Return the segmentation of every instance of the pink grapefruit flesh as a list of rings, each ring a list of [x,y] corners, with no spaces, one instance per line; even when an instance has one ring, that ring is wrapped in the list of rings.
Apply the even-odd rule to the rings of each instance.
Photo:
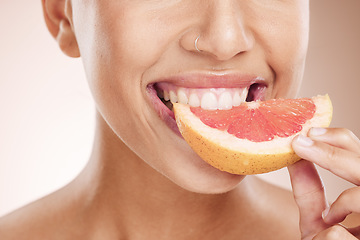
[[[260,102],[256,102],[249,104],[243,104],[228,110],[217,110],[213,111],[209,110],[204,110],[199,107],[195,108],[191,107],[191,111],[205,124],[213,128],[224,130],[240,139],[247,139],[256,142],[270,141],[276,137],[288,137],[300,131],[301,131],[303,124],[314,116],[316,107],[311,99],[300,99],[296,100],[292,99],[278,99],[276,100],[272,100]]]
[[[194,108],[184,104],[174,103],[174,110],[177,123],[181,134],[191,147],[202,159],[218,169],[231,173],[244,175],[264,173],[276,170],[289,165],[300,159],[291,148],[291,143],[294,137],[300,134],[306,135],[308,130],[312,127],[328,127],[332,117],[332,106],[329,96],[325,95],[311,98],[289,99],[274,99],[266,101],[246,102],[229,110],[206,110],[199,108]]]

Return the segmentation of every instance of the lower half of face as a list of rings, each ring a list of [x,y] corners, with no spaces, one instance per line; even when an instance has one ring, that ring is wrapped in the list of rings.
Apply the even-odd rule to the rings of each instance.
[[[124,1],[94,0],[91,4],[74,1],[74,27],[90,86],[100,113],[119,138],[142,160],[180,186],[191,191],[207,193],[224,192],[234,188],[244,177],[222,172],[212,167],[200,159],[191,149],[180,135],[175,122],[169,98],[194,106],[223,108],[220,102],[221,94],[231,95],[231,99],[225,105],[235,105],[237,101],[249,101],[282,97],[294,97],[301,82],[306,54],[308,34],[308,1],[299,0],[293,1],[241,1],[237,0],[229,1],[188,0],[180,1]]]

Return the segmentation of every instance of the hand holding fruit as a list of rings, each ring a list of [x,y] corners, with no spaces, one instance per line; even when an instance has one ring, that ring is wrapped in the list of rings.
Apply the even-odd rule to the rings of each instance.
[[[347,229],[339,224],[351,213],[360,213],[360,140],[350,131],[346,129],[332,128],[313,128],[308,132],[308,137],[300,136],[294,139],[293,144],[293,148],[300,157],[309,161],[300,161],[288,167],[290,175],[295,199],[300,211],[300,228],[303,240],[317,239],[339,239],[343,240],[352,239],[360,239],[360,226],[352,229]],[[313,163],[358,186],[343,192],[333,204],[329,207],[325,197],[324,188],[315,167]]]

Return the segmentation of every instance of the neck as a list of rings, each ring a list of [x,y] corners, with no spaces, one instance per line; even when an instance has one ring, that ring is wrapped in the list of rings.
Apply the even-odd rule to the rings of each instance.
[[[217,239],[216,230],[223,233],[226,228],[239,230],[238,222],[231,221],[235,214],[240,218],[249,220],[253,214],[252,205],[254,197],[252,191],[257,181],[249,177],[243,180],[237,188],[224,194],[202,194],[190,192],[178,186],[152,168],[136,155],[119,139],[102,119],[98,116],[98,132],[96,133],[94,149],[87,167],[79,177],[77,181],[88,186],[86,196],[91,216],[97,216],[94,221],[106,222],[114,228],[106,231],[115,231],[117,235],[126,235],[128,239],[144,237],[148,240],[150,235],[157,239],[175,239],[182,239],[195,239],[194,236],[200,235],[198,239]]]

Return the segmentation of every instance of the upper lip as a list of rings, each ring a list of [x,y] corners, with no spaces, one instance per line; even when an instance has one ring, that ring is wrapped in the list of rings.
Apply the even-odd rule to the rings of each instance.
[[[157,79],[149,84],[154,84],[158,82],[165,82],[173,84],[179,87],[192,88],[244,88],[256,83],[262,84],[268,86],[269,84],[268,79],[264,78],[263,76],[247,74],[230,72],[191,72],[189,73],[184,73],[162,78]]]

